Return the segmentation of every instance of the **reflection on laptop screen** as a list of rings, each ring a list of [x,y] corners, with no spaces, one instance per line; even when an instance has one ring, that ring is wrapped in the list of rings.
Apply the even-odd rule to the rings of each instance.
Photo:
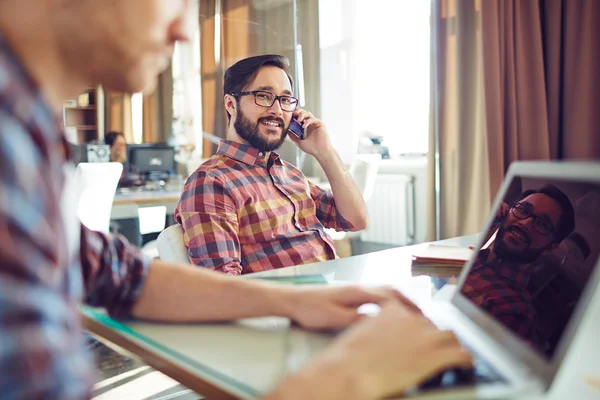
[[[550,180],[535,178],[518,177],[513,180],[504,194],[503,203],[496,211],[494,220],[460,290],[462,294],[524,340],[548,357],[552,356],[590,275],[597,262],[600,246],[600,241],[595,239],[600,222],[600,186],[586,182]]]

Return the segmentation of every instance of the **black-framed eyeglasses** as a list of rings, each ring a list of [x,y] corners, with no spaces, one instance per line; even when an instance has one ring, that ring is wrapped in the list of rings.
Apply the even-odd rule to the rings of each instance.
[[[294,97],[290,96],[278,96],[273,93],[266,91],[257,90],[255,91],[242,92],[230,94],[235,97],[249,95],[254,95],[255,104],[262,107],[268,108],[272,107],[274,103],[278,100],[283,111],[292,112],[296,110],[298,103],[298,99]]]
[[[530,217],[533,218],[532,223],[535,230],[539,233],[546,236],[551,234],[554,238],[555,231],[551,221],[548,220],[548,218],[534,214],[532,210],[527,206],[520,202],[516,202],[511,209],[512,214],[517,218],[522,220]]]

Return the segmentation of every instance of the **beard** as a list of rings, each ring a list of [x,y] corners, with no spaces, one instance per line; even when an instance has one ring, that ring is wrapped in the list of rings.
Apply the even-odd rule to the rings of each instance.
[[[235,122],[234,127],[238,135],[246,141],[250,146],[254,147],[263,152],[270,152],[279,149],[287,136],[287,132],[289,125],[286,128],[283,119],[275,117],[260,117],[254,125],[239,108],[237,117]],[[268,135],[261,134],[260,129],[261,122],[269,121],[278,122],[283,129],[280,139],[276,141],[269,141]]]
[[[529,245],[526,249],[517,251],[510,249],[505,242],[505,235],[508,230],[512,228],[511,225],[507,227],[503,225],[499,229],[494,244],[493,251],[500,259],[519,264],[528,264],[538,259],[546,249],[545,248],[539,249],[532,249]]]

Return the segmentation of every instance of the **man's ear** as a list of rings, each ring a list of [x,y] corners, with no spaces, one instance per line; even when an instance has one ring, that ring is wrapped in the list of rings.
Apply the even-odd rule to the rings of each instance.
[[[550,253],[554,251],[558,247],[558,243],[552,242],[542,253],[542,255],[545,255]]]
[[[237,114],[236,113],[237,102],[235,97],[231,95],[227,94],[224,97],[224,106],[226,110],[232,117]]]

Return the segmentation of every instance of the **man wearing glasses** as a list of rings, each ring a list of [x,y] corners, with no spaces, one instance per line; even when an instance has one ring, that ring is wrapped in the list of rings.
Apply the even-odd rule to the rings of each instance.
[[[287,58],[277,55],[264,55],[241,60],[226,71],[224,85],[224,103],[228,118],[227,139],[222,141],[215,155],[200,166],[188,179],[175,213],[176,220],[183,226],[185,242],[192,262],[204,268],[236,275],[337,258],[333,242],[324,231],[324,227],[347,231],[364,229],[367,224],[367,211],[362,195],[330,142],[324,124],[309,112],[298,107],[298,101],[292,94],[292,80],[287,71],[289,64]],[[301,140],[293,134],[288,136],[302,151],[315,157],[328,177],[332,190],[324,190],[309,182],[298,168],[282,160],[275,151],[283,144],[293,117],[303,126],[305,139]]]
[[[537,344],[538,339],[535,332],[536,314],[527,287],[532,271],[531,264],[541,256],[552,252],[575,229],[575,222],[573,205],[567,196],[554,185],[546,185],[537,190],[528,190],[522,193],[519,199],[512,206],[502,203],[497,214],[497,234],[490,246],[479,251],[478,258],[466,279],[462,292],[477,305],[493,315],[526,340]]]

